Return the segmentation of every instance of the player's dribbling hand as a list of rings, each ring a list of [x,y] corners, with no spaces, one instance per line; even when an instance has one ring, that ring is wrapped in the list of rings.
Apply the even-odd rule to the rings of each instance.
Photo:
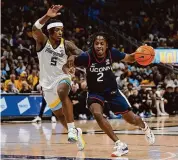
[[[55,17],[59,15],[61,15],[61,13],[57,11],[60,11],[62,7],[63,9],[63,6],[61,5],[52,5],[48,10],[46,14],[47,16],[51,17]]]

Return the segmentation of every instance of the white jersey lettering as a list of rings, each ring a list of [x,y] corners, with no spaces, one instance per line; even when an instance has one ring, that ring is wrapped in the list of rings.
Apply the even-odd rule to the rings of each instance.
[[[49,39],[45,46],[42,50],[43,51],[37,52],[39,61],[40,73],[40,81],[39,79],[40,84],[43,88],[44,90],[47,89],[51,89],[55,84],[61,77],[61,76],[65,74],[62,69],[63,65],[66,64],[67,60],[67,56],[65,52],[64,43],[64,38],[63,40],[62,38],[61,43],[56,49],[53,49],[52,45],[50,44]]]

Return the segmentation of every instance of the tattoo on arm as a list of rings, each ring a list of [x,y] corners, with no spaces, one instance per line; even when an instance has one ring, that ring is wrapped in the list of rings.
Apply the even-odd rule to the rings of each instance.
[[[77,47],[74,43],[71,42],[66,40],[65,42],[66,46],[66,50],[68,55],[80,55],[83,51]]]

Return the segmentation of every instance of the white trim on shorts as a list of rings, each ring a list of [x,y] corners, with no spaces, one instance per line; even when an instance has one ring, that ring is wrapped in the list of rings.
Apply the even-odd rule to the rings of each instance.
[[[118,89],[118,90],[123,97],[126,101],[131,109],[132,107],[125,95]]]

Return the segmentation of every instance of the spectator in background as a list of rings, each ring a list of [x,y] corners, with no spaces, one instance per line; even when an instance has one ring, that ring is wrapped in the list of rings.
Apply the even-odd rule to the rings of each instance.
[[[31,83],[32,90],[36,84],[37,84],[39,79],[37,75],[37,70],[33,69],[31,74],[28,76],[27,80],[30,85]]]
[[[3,62],[1,62],[1,82],[4,82],[6,79],[8,75],[5,69],[5,66]]]
[[[155,84],[153,80],[153,74],[147,75],[146,73],[142,75],[143,79],[142,78],[141,85],[155,86]]]
[[[143,86],[139,92],[139,96],[141,100],[141,104],[143,109],[145,110],[144,115],[145,117],[154,116],[156,115],[152,112],[151,102],[150,104],[149,95],[147,88]]]
[[[164,99],[160,93],[161,92],[157,90],[157,87],[152,87],[152,98],[154,106],[156,106],[157,114],[157,116],[168,116],[169,114],[165,112],[165,108],[164,103],[165,102]]]
[[[138,91],[135,89],[133,89],[133,94],[128,97],[128,99],[130,103],[133,108],[133,112],[138,115],[141,113],[141,107],[140,109],[141,104],[141,100],[138,94]],[[143,116],[142,114],[141,117]]]
[[[133,84],[131,83],[130,82],[127,86],[127,88],[124,92],[124,94],[127,96],[125,97],[130,97],[128,96],[133,95]]]
[[[174,87],[178,86],[178,75],[176,76],[177,75],[173,73],[171,76],[171,80],[172,79],[174,83]]]
[[[174,91],[172,86],[169,86],[169,84],[166,88],[166,90],[163,96],[165,100],[165,108],[166,112],[170,113],[168,114],[173,114],[174,110],[175,112],[174,107],[174,92],[172,91]]]
[[[170,74],[166,76],[164,81],[165,85],[166,86],[170,86],[175,87],[174,81],[175,80],[171,79],[171,75]]]
[[[26,68],[24,64],[22,59],[20,59],[18,65],[18,69],[17,67],[16,71],[19,76],[24,70],[25,72]]]
[[[18,89],[15,88],[12,82],[9,82],[7,85],[6,93],[18,93],[19,92]]]
[[[31,89],[29,85],[26,81],[22,81],[22,88],[21,88],[19,93],[31,93]]]
[[[8,45],[2,54],[4,56],[8,59],[11,59],[13,55],[13,53],[10,46]]]
[[[78,85],[76,77],[74,77],[72,82],[71,83],[72,92],[75,93],[76,93],[79,88],[79,83]]]
[[[178,86],[176,87],[175,88],[174,93],[174,97],[173,104],[175,109],[175,113],[178,113]]]
[[[22,82],[27,80],[27,74],[24,70],[20,75],[18,80],[17,81],[17,89],[20,90],[22,89]]]
[[[5,88],[7,88],[7,84],[10,82],[12,82],[15,88],[18,88],[18,83],[16,79],[16,75],[15,74],[11,74],[10,77],[10,79],[7,79],[5,82]]]
[[[3,87],[5,87],[3,82],[2,84],[1,82],[1,91],[0,92],[1,94],[6,93],[5,88]]]
[[[128,81],[126,75],[127,74],[121,74],[121,76],[116,78],[117,85],[119,89],[123,90],[125,87],[126,85],[127,87]]]
[[[132,72],[132,73],[129,79],[129,83],[133,84],[133,86],[137,88],[139,85],[139,81],[135,78],[137,77],[137,73],[136,72]]]

